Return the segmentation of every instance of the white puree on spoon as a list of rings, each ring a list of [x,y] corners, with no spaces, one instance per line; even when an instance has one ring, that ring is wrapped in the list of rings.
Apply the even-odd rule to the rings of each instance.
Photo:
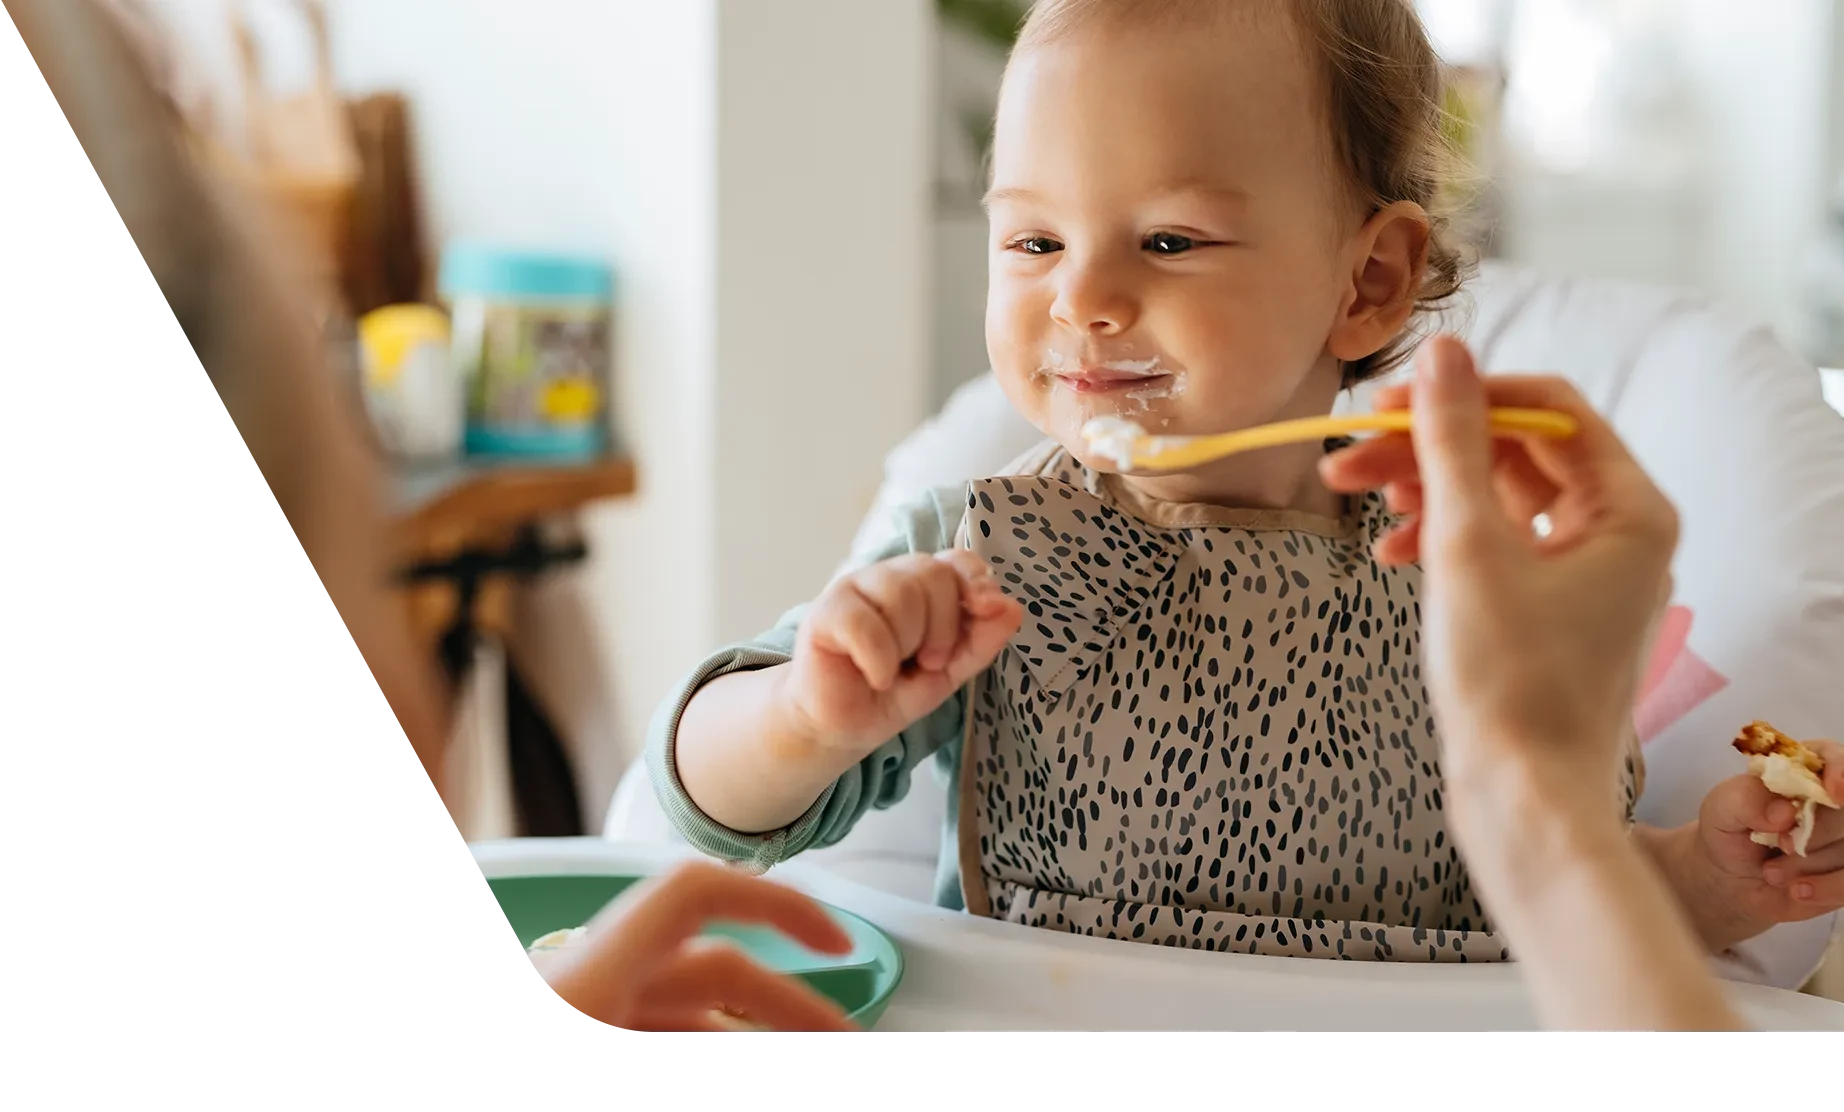
[[[1102,416],[1091,419],[1083,426],[1081,433],[1091,452],[1124,471],[1132,469],[1135,443],[1146,436],[1146,430],[1136,422],[1117,416]]]

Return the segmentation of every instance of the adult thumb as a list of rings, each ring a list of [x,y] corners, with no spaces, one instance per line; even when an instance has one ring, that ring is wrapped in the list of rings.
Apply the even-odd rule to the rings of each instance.
[[[1475,528],[1502,520],[1493,483],[1493,453],[1489,409],[1485,390],[1469,351],[1459,340],[1441,335],[1426,342],[1418,358],[1412,404],[1414,445],[1424,491],[1423,524],[1446,536],[1461,528]]]

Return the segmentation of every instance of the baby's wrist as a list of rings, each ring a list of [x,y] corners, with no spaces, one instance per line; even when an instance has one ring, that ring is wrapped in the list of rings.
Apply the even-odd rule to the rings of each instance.
[[[1639,825],[1634,835],[1676,896],[1701,941],[1710,952],[1719,954],[1773,926],[1733,907],[1732,879],[1720,869],[1705,849],[1699,824],[1694,822],[1673,829],[1660,829]]]
[[[823,786],[832,782],[844,769],[838,766],[840,748],[837,737],[823,729],[802,706],[792,689],[792,666],[784,665],[774,670],[766,716],[764,736],[768,739],[769,753],[776,767],[791,778],[816,782]]]

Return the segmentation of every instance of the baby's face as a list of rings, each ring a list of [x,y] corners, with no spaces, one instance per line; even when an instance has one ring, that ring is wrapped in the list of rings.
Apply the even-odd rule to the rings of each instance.
[[[1330,140],[1316,104],[1317,80],[1290,28],[1278,18],[1238,19],[1216,32],[1089,32],[1025,53],[1014,62],[1001,96],[994,150],[987,338],[993,365],[1015,407],[1091,466],[1109,467],[1087,452],[1079,431],[1093,417],[1123,415],[1155,434],[1204,434],[1327,411],[1339,390],[1339,365],[1326,346],[1352,285],[1351,241],[1363,215],[1339,185]]]

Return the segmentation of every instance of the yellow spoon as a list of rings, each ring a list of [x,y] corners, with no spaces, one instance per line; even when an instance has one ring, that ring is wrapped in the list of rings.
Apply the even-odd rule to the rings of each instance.
[[[1099,417],[1087,423],[1081,432],[1093,452],[1125,470],[1169,471],[1194,467],[1237,453],[1280,445],[1366,433],[1409,432],[1413,421],[1409,411],[1400,410],[1352,416],[1297,419],[1228,433],[1203,436],[1148,436],[1140,425],[1120,417]],[[1575,419],[1564,413],[1537,409],[1497,408],[1490,411],[1492,430],[1500,434],[1527,434],[1561,438],[1573,436],[1579,428]]]

